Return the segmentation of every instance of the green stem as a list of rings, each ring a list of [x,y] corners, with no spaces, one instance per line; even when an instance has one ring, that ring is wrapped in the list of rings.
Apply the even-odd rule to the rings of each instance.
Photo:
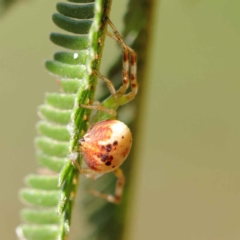
[[[95,13],[93,23],[89,32],[90,48],[86,63],[86,72],[81,85],[76,95],[74,106],[71,116],[70,129],[71,127],[69,150],[70,150],[69,161],[62,170],[59,177],[59,184],[62,185],[62,193],[58,209],[60,214],[63,214],[61,229],[61,239],[65,239],[65,237],[69,231],[71,219],[71,214],[74,200],[76,195],[79,173],[71,162],[72,160],[77,161],[81,166],[82,160],[80,153],[78,141],[86,132],[88,128],[91,111],[80,107],[80,104],[91,104],[94,100],[94,95],[97,83],[97,78],[93,71],[95,69],[99,70],[106,33],[106,25],[104,20],[109,14],[112,1],[110,0],[99,0],[95,2]]]

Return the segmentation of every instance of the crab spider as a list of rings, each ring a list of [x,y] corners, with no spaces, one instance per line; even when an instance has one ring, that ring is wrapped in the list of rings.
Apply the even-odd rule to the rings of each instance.
[[[123,122],[113,119],[108,119],[95,123],[79,141],[80,151],[89,169],[82,168],[75,162],[73,162],[80,172],[86,175],[87,177],[95,179],[98,175],[113,172],[118,179],[116,184],[115,195],[104,194],[94,190],[89,191],[94,195],[102,198],[112,203],[118,204],[121,200],[125,180],[123,172],[120,168],[121,164],[125,161],[130,151],[132,144],[132,135],[130,130]],[[111,94],[112,95],[101,104],[103,105],[87,105],[81,104],[81,107],[94,110],[106,112],[113,117],[116,117],[117,113],[116,111],[118,107],[129,102],[134,98],[138,91],[136,59],[136,54],[134,50],[127,46],[111,21],[107,18],[107,22],[113,30],[113,34],[108,32],[107,35],[108,35],[119,43],[123,50],[122,86],[117,91],[111,81],[102,75],[95,69],[95,74],[105,82]],[[111,108],[104,106],[105,102],[111,102]],[[129,84],[132,90],[126,93],[129,87]]]

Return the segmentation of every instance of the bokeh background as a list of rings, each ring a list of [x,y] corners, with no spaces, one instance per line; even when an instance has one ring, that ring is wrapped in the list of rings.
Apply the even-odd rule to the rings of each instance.
[[[136,142],[139,163],[136,167],[135,186],[126,240],[158,239],[171,240],[240,240],[240,113],[239,109],[240,97],[240,0],[160,0],[156,2],[151,49],[149,55],[144,104],[141,108],[141,136]],[[23,180],[26,175],[35,171],[37,165],[34,155],[33,139],[36,134],[35,125],[38,120],[36,107],[44,101],[44,91],[57,91],[58,87],[54,80],[43,67],[45,60],[50,59],[57,48],[47,39],[50,32],[60,30],[51,22],[51,15],[55,10],[56,0],[21,0],[0,18],[0,196],[0,225],[1,239],[16,239],[14,229],[20,223],[19,210],[22,206],[18,199],[18,190],[24,186]],[[114,0],[110,17],[118,29],[122,29],[122,16],[127,2]],[[106,45],[102,71],[103,74],[119,53],[119,48],[109,39]]]

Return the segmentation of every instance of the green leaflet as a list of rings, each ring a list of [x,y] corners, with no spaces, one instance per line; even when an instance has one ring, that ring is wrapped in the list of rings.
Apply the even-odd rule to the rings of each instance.
[[[57,33],[51,33],[50,36],[51,41],[56,44],[62,47],[63,47],[74,50],[82,50],[86,49],[90,47],[88,36],[71,36],[63,34]]]
[[[94,10],[95,6],[94,4],[80,5],[75,5],[64,3],[58,3],[56,7],[57,7],[58,12],[65,16],[78,19],[89,19],[94,17]],[[85,3],[90,2],[90,1],[70,1],[71,2]],[[91,1],[92,2],[94,2],[95,1]],[[96,2],[97,4],[97,1]]]
[[[67,78],[78,79],[82,79],[86,70],[85,66],[77,65],[72,65],[63,63],[56,61],[47,61],[46,64],[46,68],[52,73],[57,76]]]
[[[65,16],[63,16],[60,14],[53,14],[53,16],[52,18],[54,23],[61,28],[67,31],[78,34],[88,34],[92,23],[92,20],[74,20]]]
[[[37,158],[41,165],[37,174],[32,174],[26,177],[26,183],[28,187],[20,191],[20,196],[24,203],[30,204],[32,208],[25,208],[21,213],[22,218],[25,223],[21,225],[17,228],[17,234],[20,239],[35,240],[45,240],[66,239],[70,229],[72,209],[78,181],[79,173],[73,166],[71,162],[73,159],[81,163],[80,156],[78,152],[78,141],[83,134],[87,131],[89,125],[87,121],[90,117],[91,111],[81,108],[79,104],[85,104],[94,100],[94,93],[97,82],[97,78],[93,73],[92,69],[99,69],[103,45],[99,45],[99,39],[103,43],[106,35],[105,31],[104,16],[108,15],[112,0],[71,0],[71,2],[76,4],[66,3],[57,3],[57,9],[58,13],[53,14],[53,20],[56,25],[65,30],[71,33],[85,35],[69,35],[57,33],[50,34],[50,40],[54,43],[60,46],[75,51],[69,52],[62,51],[55,53],[53,59],[46,62],[46,68],[55,76],[57,76],[61,92],[57,93],[47,93],[45,97],[45,103],[39,107],[39,115],[41,119],[37,125],[38,137],[35,139],[36,153]]]
[[[59,229],[57,225],[31,225],[26,224],[19,226],[16,231],[20,239],[39,240],[56,240],[58,236]],[[23,236],[25,238],[20,238]]]
[[[49,191],[36,189],[30,188],[32,189],[27,188],[29,189],[22,189],[20,193],[23,200],[33,205],[44,207],[53,207],[57,205],[59,197],[60,197],[60,190],[53,190]]]
[[[64,63],[72,65],[78,65],[76,64],[84,65],[86,64],[86,60],[88,55],[88,51],[87,50],[83,50],[79,53],[63,52],[58,52],[54,54],[54,60]]]
[[[67,158],[61,158],[53,156],[46,155],[39,151],[36,155],[37,159],[41,165],[45,167],[54,172],[60,172],[61,170],[68,160]]]
[[[58,177],[56,176],[46,176],[35,174],[30,174],[32,175],[28,175],[25,180],[26,180],[26,183],[31,187],[36,189],[49,190],[58,190],[58,186],[57,188],[58,182]]]
[[[60,220],[60,219],[56,210],[56,208],[38,209],[34,209],[26,208],[21,211],[22,220],[23,219],[25,220],[23,221],[30,222],[36,224],[58,224]]]
[[[69,141],[70,139],[70,135],[65,126],[58,125],[44,121],[42,121],[38,123],[38,129],[41,134],[53,139],[60,141]]]

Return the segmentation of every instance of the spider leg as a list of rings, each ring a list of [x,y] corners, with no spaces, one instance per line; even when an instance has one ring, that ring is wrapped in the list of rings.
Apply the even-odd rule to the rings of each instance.
[[[137,66],[136,62],[137,62],[136,52],[125,44],[125,43],[113,24],[110,20],[111,19],[107,19],[108,24],[109,24],[113,31],[114,35],[108,32],[107,34],[116,41],[120,44],[123,50],[123,64],[122,77],[122,81],[123,85],[121,86],[117,92],[119,100],[119,104],[121,105],[125,104],[133,99],[136,95],[138,90],[137,75]],[[131,90],[129,93],[125,94],[129,86],[130,83],[131,85]]]
[[[116,103],[118,106],[118,98],[115,87],[114,86],[112,82],[107,78],[100,73],[98,72],[100,71],[94,70],[95,74],[100,78],[106,83],[108,88]]]
[[[106,20],[112,29],[114,34],[107,32],[109,36],[119,43],[123,50],[123,58],[122,81],[122,86],[116,91],[115,87],[111,81],[96,70],[93,72],[106,83],[111,94],[109,98],[100,105],[95,105],[91,106],[82,104],[81,106],[89,109],[102,111],[107,113],[115,117],[117,116],[116,110],[119,106],[127,103],[133,99],[137,93],[138,89],[137,77],[136,54],[134,50],[127,46],[111,21],[107,18]],[[127,93],[126,92],[131,83],[131,91]],[[108,107],[111,106],[111,108]]]
[[[96,110],[100,111],[105,112],[113,116],[114,117],[118,116],[117,115],[117,114],[116,110],[106,107],[105,107],[102,105],[91,105],[81,104],[79,105],[83,108],[94,110]]]
[[[131,91],[128,93],[122,96],[120,101],[122,105],[130,101],[135,98],[136,95],[138,91],[137,73],[137,59],[135,51],[134,52],[131,48],[130,53],[130,75],[131,87]]]
[[[130,81],[129,80],[129,48],[124,42],[122,38],[114,26],[112,22],[109,19],[107,20],[112,29],[113,29],[114,35],[108,32],[107,31],[107,35],[114,39],[115,41],[119,43],[122,48],[123,54],[123,58],[122,75],[122,85],[119,89],[118,91],[118,95],[122,95],[125,93],[129,86]]]
[[[116,185],[115,191],[115,195],[107,194],[99,192],[95,190],[89,190],[89,192],[93,195],[97,197],[99,197],[103,199],[106,199],[108,202],[116,204],[119,204],[121,201],[123,190],[123,189],[125,182],[125,178],[123,173],[121,169],[119,168],[114,171],[115,176],[118,178]]]

